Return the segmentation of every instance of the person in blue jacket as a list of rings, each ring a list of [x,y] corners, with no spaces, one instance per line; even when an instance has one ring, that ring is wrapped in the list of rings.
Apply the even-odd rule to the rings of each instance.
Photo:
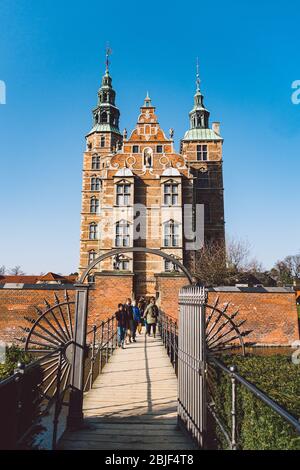
[[[136,332],[138,329],[140,335],[141,333],[141,326],[142,328],[141,319],[141,313],[139,308],[136,304],[136,300],[132,302],[133,312],[134,327],[133,332],[133,340],[135,343],[136,339]]]

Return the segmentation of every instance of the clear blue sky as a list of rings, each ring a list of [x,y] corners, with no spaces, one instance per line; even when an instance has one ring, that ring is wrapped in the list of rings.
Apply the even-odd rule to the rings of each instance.
[[[7,83],[7,105],[0,105],[1,205],[0,263],[11,267],[18,264],[28,273],[50,271],[67,273],[77,269],[79,254],[79,237],[82,153],[85,146],[84,136],[91,128],[91,113],[104,69],[104,51],[107,40],[113,49],[111,72],[121,114],[121,129],[134,127],[140,106],[148,89],[155,106],[163,129],[175,128],[176,147],[188,126],[188,113],[192,106],[195,83],[195,57],[199,56],[203,92],[212,120],[220,120],[224,144],[224,170],[226,225],[228,235],[250,241],[253,253],[268,269],[277,259],[300,250],[299,183],[300,107],[291,103],[291,83],[300,78],[299,53],[299,3],[295,1],[192,1],[116,1],[0,0],[0,79]]]

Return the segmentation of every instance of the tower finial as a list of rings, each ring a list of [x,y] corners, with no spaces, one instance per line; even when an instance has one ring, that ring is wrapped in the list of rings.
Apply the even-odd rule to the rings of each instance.
[[[200,83],[199,66],[199,60],[197,56],[196,61],[196,91],[200,91]]]
[[[106,72],[109,72],[109,67],[110,63],[109,61],[109,57],[112,53],[112,49],[110,48],[109,43],[107,43],[106,50]]]

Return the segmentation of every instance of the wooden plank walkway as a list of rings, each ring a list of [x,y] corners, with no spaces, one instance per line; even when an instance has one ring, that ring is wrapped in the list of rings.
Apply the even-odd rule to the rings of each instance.
[[[67,431],[60,442],[59,449],[94,449],[117,450],[176,450],[195,449],[194,445],[190,440],[177,426],[177,379],[168,357],[160,339],[149,338],[143,334],[137,336],[137,342],[126,346],[126,350],[118,349],[104,368],[102,373],[96,380],[92,389],[85,395],[84,404],[85,425],[84,429],[73,432]]]

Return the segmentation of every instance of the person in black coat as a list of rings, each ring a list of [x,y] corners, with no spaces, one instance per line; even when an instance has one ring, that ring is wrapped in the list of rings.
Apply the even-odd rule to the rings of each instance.
[[[118,343],[118,346],[123,348],[124,350],[124,344],[127,327],[128,327],[127,314],[122,303],[119,303],[117,312],[115,314],[117,322]]]
[[[126,344],[128,344],[133,341],[136,342],[135,338],[134,337],[134,330],[135,326],[134,321],[134,317],[132,304],[130,298],[128,298],[125,305],[124,304],[124,309],[126,313],[127,319],[127,335],[126,340],[127,338]]]

